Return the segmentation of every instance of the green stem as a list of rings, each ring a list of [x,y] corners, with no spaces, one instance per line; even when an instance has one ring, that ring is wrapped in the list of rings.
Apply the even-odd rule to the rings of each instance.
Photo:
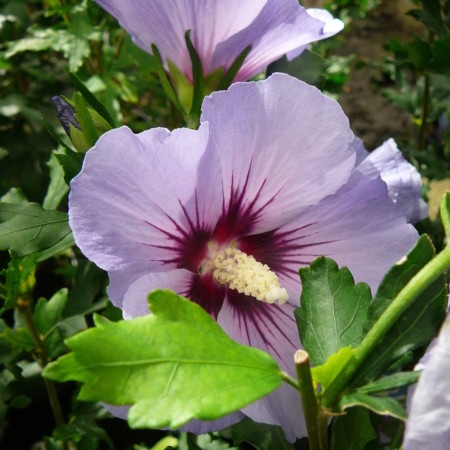
[[[364,362],[392,326],[395,324],[402,314],[425,288],[429,286],[436,278],[450,268],[450,246],[447,246],[441,253],[434,258],[413,277],[399,293],[369,331],[355,351],[353,362],[347,366],[339,376],[327,388],[322,398],[322,405],[325,407],[332,407],[336,402],[342,392]]]
[[[48,363],[48,358],[44,342],[34,321],[31,311],[29,301],[24,299],[18,299],[18,305],[19,309],[24,319],[26,325],[32,337],[36,347],[39,358],[39,363],[43,370]],[[63,427],[65,423],[58,397],[55,384],[50,380],[43,378],[45,386],[56,425],[59,427]],[[63,448],[66,449],[67,447],[65,442],[63,442]]]
[[[298,387],[301,394],[302,402],[309,442],[309,446],[311,450],[328,450],[327,418],[318,403],[313,384],[309,361],[309,356],[307,352],[303,350],[298,350],[294,356],[294,360],[296,368],[298,381]]]
[[[422,95],[420,122],[419,134],[418,141],[418,147],[419,151],[423,151],[425,148],[426,126],[427,122],[429,105],[429,75],[425,73],[424,78],[424,83]]]

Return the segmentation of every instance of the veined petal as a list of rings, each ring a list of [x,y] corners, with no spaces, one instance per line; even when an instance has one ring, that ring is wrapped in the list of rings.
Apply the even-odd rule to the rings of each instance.
[[[294,307],[288,304],[280,305],[263,303],[234,291],[228,291],[225,301],[218,316],[217,321],[224,331],[234,340],[242,344],[258,348],[272,355],[279,365],[281,369],[295,377],[295,368],[293,358],[296,350],[302,348],[300,342],[293,312]],[[303,415],[300,398],[291,386],[283,385],[277,390],[260,400],[241,410],[254,421],[278,425],[282,427],[288,441],[293,442],[296,437],[302,437],[306,435],[305,426],[302,422]]]
[[[405,160],[395,141],[391,138],[385,142],[379,147],[369,154],[357,167],[360,172],[368,176],[373,177],[380,175],[387,185],[390,198],[399,206],[401,207],[408,221],[414,223],[428,216],[428,205],[421,199],[422,185],[421,176],[414,166]],[[361,150],[358,151],[362,154]]]
[[[298,4],[298,0],[269,0],[257,18],[246,28],[219,45],[214,55],[213,62],[213,68],[224,66],[227,70],[234,60],[247,46],[252,45],[252,50],[245,60],[234,81],[246,80],[261,72],[271,63],[287,53],[291,57],[296,56],[305,48],[306,44],[326,38],[340,31],[343,27],[342,22],[333,18],[328,12],[319,10],[307,10]]]
[[[337,191],[348,179],[354,164],[355,156],[348,144],[354,139],[347,118],[337,103],[321,94],[319,90],[284,74],[275,74],[263,82],[234,84],[227,92],[216,92],[204,100],[202,120],[210,123],[209,151],[211,146],[221,159],[225,209],[235,207],[244,215],[252,233],[269,230],[287,222],[301,211]]]
[[[173,1],[161,0],[95,0],[99,5],[119,20],[120,24],[131,34],[135,42],[145,51],[150,52],[152,43],[157,46],[165,63],[168,57],[190,80],[192,76],[191,63],[185,41],[185,32],[192,29],[191,38],[202,62],[206,74],[209,70],[214,51],[217,45],[248,26],[260,13],[267,0],[254,0],[250,1],[234,0],[221,1],[201,0],[177,0]]]
[[[172,271],[150,273],[143,276],[130,285],[124,296],[122,308],[125,320],[149,314],[148,294],[157,289],[169,289],[181,296],[187,296],[191,283],[192,273],[184,269],[170,270]]]
[[[407,420],[403,446],[404,450],[419,450],[427,448],[442,449],[448,448],[448,443],[450,439],[450,379],[448,375],[450,368],[450,314],[443,325],[436,342],[431,351],[430,356],[421,375],[412,398],[408,422]]]
[[[206,154],[205,149],[208,136],[208,127],[205,123],[198,131],[182,129],[173,132],[163,129],[154,129],[135,135],[128,128],[124,127],[105,133],[87,154],[81,173],[72,181],[69,202],[69,221],[77,244],[86,256],[102,268],[111,271],[126,271],[130,268],[146,270],[167,270],[180,266],[180,249],[185,245],[190,246],[206,237],[202,236],[214,227],[222,207],[220,169],[213,155]]]
[[[341,266],[347,266],[357,282],[363,281],[369,284],[375,293],[381,279],[392,265],[402,257],[412,248],[418,237],[417,231],[407,223],[400,209],[388,198],[386,184],[379,178],[371,179],[355,171],[347,184],[335,194],[328,197],[317,205],[310,208],[299,215],[287,225],[281,227],[270,235],[270,245],[259,245],[257,238],[248,243],[244,240],[244,247],[263,263],[267,264],[277,273],[281,285],[286,288],[289,294],[289,301],[298,306],[301,290],[298,274],[299,267],[310,264],[316,257],[325,256],[332,258]]]
[[[189,432],[197,434],[203,434],[224,429],[242,420],[246,416],[239,411],[237,411],[220,419],[212,421],[207,421],[193,420],[179,429],[180,431]],[[130,406],[118,406],[102,403],[105,408],[116,417],[126,420]]]

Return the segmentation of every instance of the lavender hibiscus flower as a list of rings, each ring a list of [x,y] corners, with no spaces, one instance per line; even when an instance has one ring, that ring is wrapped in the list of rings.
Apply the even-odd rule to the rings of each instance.
[[[70,199],[70,222],[76,242],[85,255],[109,273],[110,281],[108,292],[113,303],[122,309],[126,319],[148,313],[147,294],[157,288],[168,288],[202,306],[235,341],[267,351],[277,360],[281,368],[294,376],[292,355],[301,347],[293,312],[299,304],[301,289],[298,269],[323,254],[349,267],[358,282],[365,281],[375,290],[385,272],[411,248],[417,239],[417,232],[407,222],[401,209],[389,199],[387,187],[380,177],[367,177],[355,168],[356,151],[351,147],[354,138],[345,115],[339,105],[316,89],[286,75],[276,74],[261,83],[235,83],[228,91],[216,92],[205,99],[199,130],[180,129],[173,131],[157,128],[136,135],[124,127],[105,133],[88,153],[81,173],[72,181]],[[299,399],[287,384],[268,396],[236,413],[214,422],[191,422],[186,428],[196,433],[217,430],[240,420],[244,414],[257,421],[281,425],[289,441],[306,434],[299,424],[302,414]],[[113,408],[118,416],[126,414],[124,408]]]
[[[192,66],[185,40],[185,32],[191,29],[191,39],[202,63],[205,76],[223,66],[225,73],[242,51],[251,45],[252,49],[235,77],[235,81],[246,80],[263,71],[269,64],[287,53],[289,57],[297,56],[310,43],[334,35],[343,28],[342,22],[332,17],[326,10],[306,9],[300,6],[297,0],[168,0],[95,0],[99,5],[118,19],[120,23],[131,35],[137,45],[147,52],[151,52],[151,44],[157,45],[167,70],[167,59],[170,59],[192,82]]]

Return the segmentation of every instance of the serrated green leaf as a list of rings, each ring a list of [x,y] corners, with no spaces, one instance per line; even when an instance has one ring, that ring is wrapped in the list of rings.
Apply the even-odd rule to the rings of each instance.
[[[245,442],[249,443],[258,450],[292,450],[294,449],[293,445],[287,442],[283,430],[278,426],[254,422],[246,416],[242,421],[220,432],[221,435],[230,440],[236,445],[240,445]]]
[[[389,397],[373,396],[356,392],[352,392],[344,395],[339,402],[340,409],[343,410],[356,406],[362,406],[380,415],[388,415],[404,421],[407,420],[407,413],[403,406],[393,398]]]
[[[364,386],[359,387],[356,392],[367,394],[386,391],[396,389],[413,384],[419,379],[420,375],[420,371],[413,371],[409,372],[402,372],[383,377]]]
[[[354,354],[354,350],[349,347],[343,347],[337,353],[330,355],[325,364],[311,368],[312,377],[315,382],[319,384],[325,389],[335,378],[343,368],[352,358]]]
[[[149,303],[153,314],[127,321],[111,322],[96,316],[96,328],[85,331],[67,340],[67,344],[72,351],[47,367],[44,373],[46,377],[59,381],[76,380],[84,383],[79,394],[81,400],[99,400],[113,404],[132,405],[128,417],[129,425],[134,428],[172,427],[177,428],[192,419],[213,420],[241,408],[271,392],[281,384],[281,372],[276,363],[269,355],[257,349],[242,346],[232,341],[201,307],[169,291],[156,291],[149,295]]]
[[[355,407],[348,410],[345,415],[333,419],[331,437],[331,450],[364,450],[367,444],[377,438],[377,434],[371,422],[369,411],[362,407]]]
[[[55,327],[57,323],[61,320],[63,311],[66,305],[68,298],[68,292],[67,288],[63,288],[55,293],[49,300],[42,298],[39,299],[34,310],[34,321],[39,331],[42,335],[46,335],[48,331]]]
[[[49,248],[55,245],[68,236],[71,232],[68,223],[67,214],[59,211],[43,209],[40,205],[34,203],[20,204],[0,203],[0,249],[11,249],[17,257],[23,257]]]
[[[450,245],[450,192],[448,191],[443,195],[440,207],[440,212],[442,223],[443,224],[448,245]]]
[[[420,295],[402,315],[397,322],[396,326],[391,328],[366,360],[363,366],[352,381],[352,386],[361,386],[377,378],[379,374],[395,361],[399,359],[405,354],[428,343],[436,335],[445,316],[447,292],[443,277],[439,277]],[[408,255],[391,268],[380,284],[378,291],[370,305],[367,323],[367,329],[372,326],[391,302],[414,275],[434,257],[434,247],[427,236],[422,236]]]
[[[383,278],[378,288],[378,290],[369,308],[367,319],[364,329],[366,331],[371,328],[388,306],[401,290],[419,270],[427,264],[435,255],[435,251],[432,243],[428,236],[424,235],[419,238],[414,247],[409,254],[396,263],[387,273]]]
[[[64,172],[55,155],[55,152],[53,152],[47,164],[49,168],[50,174],[50,183],[48,187],[46,195],[43,202],[43,208],[48,210],[52,210],[57,209],[60,204],[62,200],[68,192],[69,188],[68,184],[64,181]]]
[[[363,325],[366,319],[371,295],[369,286],[364,283],[355,284],[350,271],[345,267],[339,269],[336,263],[329,258],[319,257],[311,263],[310,267],[300,268],[300,274],[302,285],[301,307],[296,309],[294,313],[296,318],[302,344],[311,357],[311,361],[316,365],[324,364],[330,355],[338,352],[340,348],[350,346],[355,347],[359,344],[363,336]]]

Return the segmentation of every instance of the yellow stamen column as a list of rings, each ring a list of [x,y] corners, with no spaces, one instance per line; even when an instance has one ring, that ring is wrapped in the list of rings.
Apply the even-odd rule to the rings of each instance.
[[[220,250],[210,248],[210,254],[206,263],[203,268],[211,272],[217,282],[241,293],[255,298],[260,301],[268,303],[273,303],[277,301],[281,304],[285,303],[288,298],[287,290],[281,287],[277,276],[268,266],[259,262],[252,256],[247,254],[236,248],[231,246]]]

